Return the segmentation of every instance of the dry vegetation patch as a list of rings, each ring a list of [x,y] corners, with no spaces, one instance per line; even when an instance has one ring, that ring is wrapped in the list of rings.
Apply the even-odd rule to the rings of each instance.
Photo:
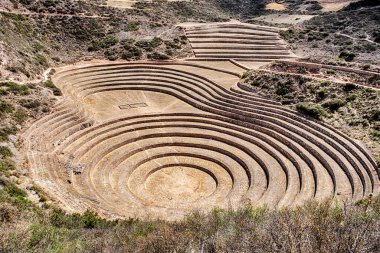
[[[304,206],[293,209],[285,209],[277,211],[270,211],[264,208],[254,208],[246,206],[236,210],[224,210],[216,208],[211,212],[206,214],[197,212],[189,214],[184,220],[176,222],[169,222],[157,220],[145,221],[131,219],[108,221],[101,218],[95,213],[88,211],[83,214],[65,214],[62,210],[50,208],[46,204],[43,208],[37,207],[26,200],[21,192],[11,191],[12,185],[2,179],[1,184],[6,186],[0,190],[0,247],[5,251],[40,252],[92,252],[99,251],[122,252],[189,252],[193,251],[214,252],[244,252],[253,251],[258,252],[291,251],[296,248],[303,252],[315,252],[319,251],[332,252],[375,252],[380,247],[379,242],[380,219],[379,214],[380,202],[379,198],[370,198],[359,202],[354,206],[338,206],[332,201],[327,201],[319,204],[315,203],[309,203]]]
[[[377,159],[380,165],[380,145],[379,138],[380,118],[377,116],[380,115],[380,91],[370,88],[359,86],[353,83],[337,83],[333,81],[323,80],[296,74],[276,73],[272,73],[265,71],[255,71],[250,74],[243,80],[241,84],[246,86],[263,96],[277,100],[291,108],[296,109],[300,112],[311,117],[319,119],[331,125],[335,128],[340,130],[353,138],[363,141]]]
[[[378,8],[364,8],[350,6],[335,13],[329,13],[315,17],[299,25],[282,32],[281,33],[282,37],[289,43],[294,51],[297,55],[321,61],[350,62],[354,61],[372,64],[379,64],[379,37],[380,33],[378,30],[380,23],[378,12]]]

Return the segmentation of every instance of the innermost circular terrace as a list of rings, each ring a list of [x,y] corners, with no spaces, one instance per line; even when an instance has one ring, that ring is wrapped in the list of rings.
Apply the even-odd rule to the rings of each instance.
[[[160,169],[150,174],[145,183],[146,190],[150,195],[159,200],[166,202],[184,203],[189,202],[193,202],[211,195],[216,189],[216,182],[213,177],[204,170],[197,168],[182,166],[174,166]]]

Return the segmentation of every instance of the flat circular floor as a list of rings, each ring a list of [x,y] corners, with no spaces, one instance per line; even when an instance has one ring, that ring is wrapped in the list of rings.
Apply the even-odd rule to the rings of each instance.
[[[182,202],[192,202],[210,195],[216,190],[216,181],[206,172],[199,169],[181,166],[181,167],[176,166],[160,169],[149,175],[145,183],[146,192],[150,195],[165,201]]]

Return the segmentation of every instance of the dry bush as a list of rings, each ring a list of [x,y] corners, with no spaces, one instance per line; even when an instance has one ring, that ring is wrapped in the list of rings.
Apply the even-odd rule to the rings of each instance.
[[[19,215],[17,208],[7,203],[1,203],[0,206],[0,222],[13,222]]]
[[[264,208],[255,208],[249,205],[243,207],[237,210],[225,210],[217,208],[208,213],[193,212],[181,221],[171,222],[159,220],[145,221],[134,219],[110,221],[101,218],[95,213],[89,211],[82,215],[74,214],[69,215],[58,209],[48,210],[37,209],[31,205],[27,208],[19,209],[22,215],[14,215],[12,204],[2,203],[0,209],[5,215],[1,216],[8,220],[17,220],[18,224],[25,224],[24,229],[20,228],[14,223],[7,223],[6,229],[0,230],[0,246],[4,251],[63,252],[161,252],[175,253],[200,252],[206,253],[223,252],[353,252],[380,252],[380,197],[363,199],[355,205],[339,205],[332,200],[320,203],[311,202],[299,207],[291,209],[271,210]]]

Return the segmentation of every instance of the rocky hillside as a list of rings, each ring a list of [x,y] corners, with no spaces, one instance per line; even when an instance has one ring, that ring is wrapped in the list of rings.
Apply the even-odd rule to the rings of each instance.
[[[100,7],[95,3],[71,1],[46,1],[31,1],[5,2],[0,4],[0,21],[2,25],[0,29],[0,80],[11,80],[22,81],[35,79],[40,77],[44,69],[52,66],[96,58],[105,58],[110,60],[123,59],[129,60],[136,59],[158,59],[179,58],[189,56],[191,52],[183,31],[175,26],[179,22],[186,20],[202,21],[209,20],[221,20],[214,12],[209,13],[200,7],[194,8],[195,4],[191,3],[167,3],[157,4],[154,11],[150,10],[151,6],[141,6],[140,9],[122,10],[112,8]]]
[[[292,45],[292,49],[299,55],[314,60],[327,62],[332,61],[350,62],[354,61],[372,64],[380,64],[380,29],[379,6],[370,1],[363,1],[361,2],[352,4],[344,9],[337,12],[323,14],[297,26],[293,27],[282,33],[283,38]]]
[[[380,165],[380,92],[374,89],[361,86],[349,82],[344,83],[318,79],[297,74],[273,73],[266,71],[255,71],[246,74],[246,77],[242,80],[241,84],[261,95],[281,102],[285,106],[287,106],[309,117],[325,122],[353,138],[360,140],[370,149]]]

